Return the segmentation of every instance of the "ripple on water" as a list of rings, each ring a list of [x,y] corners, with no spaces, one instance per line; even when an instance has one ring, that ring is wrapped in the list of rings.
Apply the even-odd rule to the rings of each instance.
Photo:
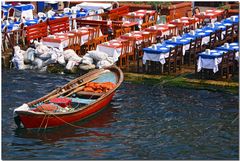
[[[13,109],[23,103],[40,97],[55,88],[64,84],[75,77],[72,76],[38,73],[31,71],[27,71],[3,70],[2,85],[2,153],[3,159],[50,159],[54,160],[61,159],[72,159],[76,160],[93,159],[141,159],[156,160],[167,159],[236,159],[239,157],[238,152],[238,120],[234,121],[238,114],[238,96],[202,90],[194,90],[175,88],[167,88],[163,86],[156,86],[136,84],[126,82],[121,85],[108,108],[95,117],[83,123],[76,123],[80,128],[65,126],[53,129],[43,130],[39,132],[35,130],[16,129],[12,116]]]

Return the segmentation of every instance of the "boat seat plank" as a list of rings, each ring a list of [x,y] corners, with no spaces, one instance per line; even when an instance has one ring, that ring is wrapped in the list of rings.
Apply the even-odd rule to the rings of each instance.
[[[85,104],[89,104],[97,100],[95,99],[89,99],[79,98],[75,97],[77,98],[69,97],[67,98],[71,99],[73,103],[78,103]]]
[[[75,94],[79,95],[83,95],[90,96],[95,96],[100,97],[105,93],[101,93],[89,92],[84,91],[80,91]]]

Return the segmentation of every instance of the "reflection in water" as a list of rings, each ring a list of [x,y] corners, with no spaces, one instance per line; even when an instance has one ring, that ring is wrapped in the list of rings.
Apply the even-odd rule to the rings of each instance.
[[[43,74],[30,71],[13,71],[3,70],[2,77],[2,138],[2,155],[3,159],[25,159],[38,160],[49,159],[56,160],[60,159],[65,160],[106,159],[119,159],[123,160],[140,159],[156,160],[167,159],[238,159],[239,144],[238,111],[238,95],[225,94],[200,90],[192,90],[176,88],[169,88],[162,86],[157,86],[134,84],[124,82],[118,90],[115,96],[107,108],[95,117],[82,122],[75,123],[79,128],[72,127],[68,125],[56,128],[38,131],[36,130],[16,129],[12,116],[13,109],[23,103],[40,97],[55,88],[64,84],[75,77],[68,75]]]
[[[63,126],[49,129],[40,129],[42,130],[36,129],[30,129],[18,128],[14,130],[15,132],[15,137],[26,138],[36,139],[40,140],[45,143],[53,143],[62,139],[77,138],[85,137],[90,136],[103,137],[101,138],[112,139],[111,134],[106,132],[102,132],[92,131],[91,128],[107,128],[111,122],[114,122],[115,120],[113,117],[113,113],[116,112],[116,109],[110,107],[105,109],[95,116],[96,117],[89,118],[85,121],[77,122],[79,123],[74,123],[74,125],[79,127],[79,128],[68,125]],[[87,140],[82,140],[83,142]]]

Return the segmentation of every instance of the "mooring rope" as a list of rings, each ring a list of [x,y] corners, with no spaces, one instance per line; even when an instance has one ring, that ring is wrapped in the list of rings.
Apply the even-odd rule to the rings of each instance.
[[[50,115],[52,115],[58,119],[69,125],[73,127],[79,128],[83,128],[80,126],[78,126],[68,122],[53,114]]]

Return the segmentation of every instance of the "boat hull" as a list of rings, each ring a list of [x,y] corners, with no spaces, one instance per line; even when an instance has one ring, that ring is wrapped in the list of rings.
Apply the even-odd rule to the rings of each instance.
[[[83,120],[89,117],[94,115],[103,109],[104,109],[104,107],[108,105],[114,95],[114,93],[112,93],[103,99],[94,103],[87,108],[77,112],[69,114],[57,115],[50,114],[42,115],[33,115],[35,114],[28,115],[19,113],[18,115],[19,115],[21,121],[25,128],[36,128],[55,127],[60,126],[65,124],[69,124]]]
[[[105,68],[101,69],[97,69],[73,80],[61,87],[56,89],[44,96],[36,100],[34,100],[17,108],[14,110],[15,118],[15,123],[19,126],[23,125],[26,128],[44,128],[55,127],[67,124],[74,126],[72,123],[85,119],[94,115],[104,109],[106,106],[112,99],[117,89],[123,81],[123,73],[119,68],[115,66]],[[53,98],[62,97],[67,97],[72,95],[76,94],[78,99],[83,98],[81,105],[81,101],[78,108],[74,108],[73,112],[70,110],[66,112],[54,112],[46,110],[42,111],[34,111],[36,105],[46,102]],[[116,85],[111,89],[110,87],[108,91],[100,93],[92,92],[81,91],[85,84],[92,81],[107,82],[111,82]],[[88,99],[93,101],[89,103],[84,101],[88,100]],[[83,107],[82,104],[86,104]],[[68,98],[72,99],[71,97]]]

